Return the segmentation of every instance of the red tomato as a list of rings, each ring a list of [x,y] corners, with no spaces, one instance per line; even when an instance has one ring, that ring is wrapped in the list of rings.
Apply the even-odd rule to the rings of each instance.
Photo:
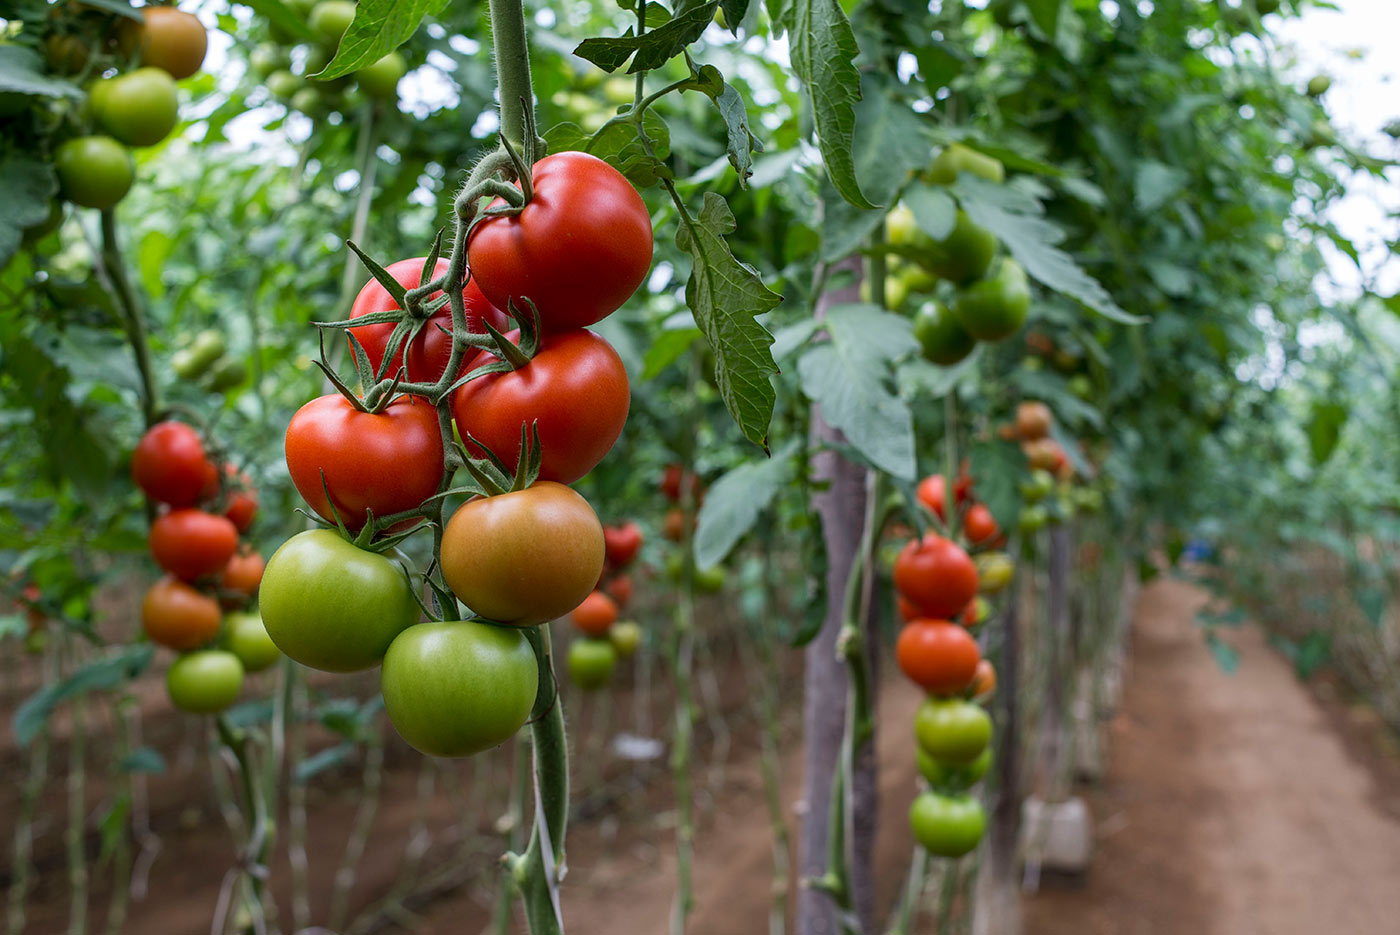
[[[570,619],[581,632],[594,637],[604,637],[618,616],[618,606],[606,593],[595,590],[578,605],[570,614]]]
[[[945,481],[941,474],[933,474],[924,478],[919,484],[916,490],[916,497],[924,506],[937,515],[940,520],[946,520],[945,509],[947,498]],[[971,478],[963,475],[954,483],[954,495],[956,503],[960,506],[965,502],[970,492],[972,484]]]
[[[203,444],[196,430],[186,424],[174,421],[165,421],[152,426],[142,437],[133,454],[132,471],[134,480],[151,499],[177,507],[186,507],[195,504],[205,491],[211,476],[217,485],[217,472],[206,456]]]
[[[966,551],[951,541],[931,532],[921,541],[910,541],[898,555],[894,569],[894,582],[899,593],[921,610],[924,616],[936,619],[949,619],[960,613],[976,595],[978,582],[976,568]]]
[[[917,619],[921,616],[919,608],[912,603],[901,594],[896,594],[897,606],[900,617],[903,621],[908,622]]]
[[[964,518],[964,527],[968,540],[975,545],[983,545],[989,543],[998,536],[1000,532],[998,524],[988,508],[981,504],[976,504],[969,508]]]
[[[450,305],[445,305],[428,319],[408,346],[407,363],[407,379],[412,382],[433,382],[440,378],[450,358],[452,347],[452,319]],[[469,280],[463,289],[468,331],[484,333],[483,318],[500,331],[509,326],[507,316],[488,301],[474,280]],[[375,372],[379,371],[394,323],[353,327],[348,329],[362,345]],[[371,277],[353,303],[349,318],[398,309],[398,305],[378,281]],[[421,274],[426,257],[400,260],[386,267],[386,271],[407,290],[421,285]],[[404,345],[400,344],[386,376],[392,376],[404,363]],[[434,278],[445,274],[450,264],[446,258],[440,258],[436,264]],[[441,297],[444,293],[440,290],[433,293],[427,301]],[[464,359],[464,365],[475,352],[469,352]]]
[[[918,619],[905,625],[897,639],[896,658],[901,670],[912,680],[931,695],[951,695],[963,692],[973,680],[981,655],[975,639],[961,626],[942,620]]]
[[[628,565],[635,557],[643,544],[643,533],[635,521],[628,521],[620,526],[604,526],[604,534],[607,562],[616,569]]]
[[[627,374],[620,358],[604,338],[583,329],[547,337],[532,360],[518,370],[481,376],[460,387],[453,395],[453,414],[464,441],[469,433],[494,453],[513,470],[518,459],[522,426],[537,421],[542,459],[539,479],[567,483],[575,482],[595,467],[613,446],[626,420],[630,399]],[[480,457],[481,449],[467,441],[469,451]]]
[[[468,245],[469,265],[485,296],[499,308],[508,309],[508,300],[528,297],[537,307],[544,330],[551,333],[591,325],[612,313],[636,291],[650,268],[653,246],[651,221],[644,201],[623,175],[599,158],[579,152],[563,152],[540,159],[532,169],[533,198],[520,214],[487,219],[475,228]],[[491,207],[505,204],[498,198]]]
[[[634,588],[631,576],[624,574],[620,574],[612,578],[603,588],[614,600],[619,607],[624,606],[630,602],[634,593]]]
[[[224,514],[233,523],[239,532],[246,532],[251,526],[258,508],[258,502],[255,492],[248,490],[239,490],[230,495]]]
[[[157,518],[151,526],[149,540],[151,553],[162,568],[185,582],[222,571],[237,550],[238,538],[234,524],[226,518],[195,509],[185,508],[171,511]]]
[[[293,417],[286,432],[285,448],[288,470],[299,493],[324,519],[333,517],[322,486],[322,471],[336,509],[347,528],[358,529],[364,525],[368,509],[378,517],[412,510],[437,492],[443,469],[442,439],[435,409],[422,400],[407,396],[396,399],[377,415],[359,411],[336,392],[307,402]]]
[[[973,678],[969,687],[969,692],[974,699],[983,699],[989,697],[994,693],[997,683],[996,672],[991,662],[982,658],[977,664]]]
[[[665,514],[663,522],[663,537],[674,542],[682,542],[688,525],[685,513],[677,508],[673,508]]]
[[[244,554],[236,554],[228,560],[221,577],[220,585],[223,590],[243,595],[247,598],[255,597],[265,568],[265,561],[260,553],[251,551]]]
[[[690,492],[697,502],[701,499],[699,478],[694,473],[683,470],[679,464],[671,464],[666,467],[660,484],[660,490],[667,499],[673,502],[680,502],[682,495],[682,488],[683,484],[689,485]]]

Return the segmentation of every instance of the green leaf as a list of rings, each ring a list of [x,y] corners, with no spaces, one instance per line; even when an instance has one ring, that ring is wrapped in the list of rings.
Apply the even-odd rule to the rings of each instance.
[[[903,362],[899,365],[896,375],[896,381],[902,395],[911,396],[922,394],[934,399],[940,399],[948,394],[965,378],[976,373],[985,344],[979,342],[967,358],[949,367],[939,366],[917,356]]]
[[[1014,443],[994,439],[973,442],[968,451],[971,472],[976,478],[976,497],[988,507],[1003,528],[1011,528],[1023,504],[1018,485],[1026,475],[1027,467],[1025,456]]]
[[[298,763],[294,773],[294,781],[300,784],[304,784],[320,773],[346,762],[353,755],[355,748],[352,743],[345,742],[315,753]]]
[[[1145,214],[1156,210],[1176,196],[1184,186],[1189,177],[1184,170],[1155,161],[1145,161],[1137,164],[1134,175],[1134,196],[1135,206]]]
[[[735,259],[723,237],[735,229],[735,219],[723,197],[706,191],[701,212],[691,217],[682,216],[677,232],[677,245],[692,257],[692,270],[686,286],[686,302],[715,354],[717,384],[725,405],[747,438],[767,450],[767,435],[776,399],[769,377],[779,371],[769,351],[774,338],[754,317],[776,307],[782,298],[765,287],[756,271]]]
[[[50,715],[60,704],[90,692],[112,689],[133,679],[148,667],[154,656],[154,647],[149,644],[136,644],[124,647],[105,657],[86,664],[60,681],[41,689],[29,697],[16,711],[13,718],[13,730],[17,744],[27,746],[44,727]]]
[[[0,158],[0,199],[5,205],[5,210],[0,213],[0,268],[8,263],[20,247],[24,229],[44,222],[48,217],[58,188],[57,179],[51,163],[24,151],[12,150]],[[0,47],[2,53],[6,47]]]
[[[916,183],[906,190],[903,197],[911,211],[920,230],[934,239],[940,241],[948,237],[956,225],[957,203],[940,187],[936,187],[921,183]]]
[[[822,407],[822,417],[845,435],[851,446],[877,468],[900,479],[912,480],[916,474],[912,414],[905,400],[893,391],[892,362],[917,350],[910,320],[866,304],[833,306],[824,323],[832,341],[809,348],[798,361],[798,373],[804,393]]]
[[[809,92],[818,142],[828,176],[835,188],[846,201],[862,210],[877,208],[862,193],[856,177],[852,149],[855,127],[854,103],[860,98],[860,75],[852,62],[860,51],[841,4],[835,0],[794,0],[792,7],[791,59],[794,70]]]
[[[1349,410],[1345,404],[1328,400],[1319,400],[1313,405],[1307,428],[1310,451],[1315,465],[1321,466],[1330,458],[1340,439],[1341,431],[1347,420]]]
[[[700,329],[696,327],[685,327],[666,330],[660,333],[652,343],[644,356],[642,380],[651,380],[680,358],[701,335]]]
[[[238,0],[241,4],[247,6],[262,17],[271,21],[271,24],[303,41],[310,42],[317,41],[319,37],[308,25],[305,17],[299,14],[279,0]],[[357,9],[356,20],[360,16]]]
[[[46,74],[42,59],[38,52],[30,48],[17,45],[0,45],[0,92],[16,92],[24,95],[50,97],[66,97],[77,100],[85,97],[85,92],[71,82],[52,77]]]
[[[725,122],[727,139],[727,157],[738,175],[740,184],[745,186],[752,173],[753,153],[762,151],[762,145],[750,130],[745,102],[737,89],[725,82],[717,69],[709,65],[701,67],[701,83],[696,87],[711,98]],[[709,77],[717,80],[703,80]]]
[[[696,566],[703,569],[718,564],[752,528],[775,497],[789,481],[792,473],[791,458],[798,448],[798,440],[793,439],[771,457],[743,464],[722,476],[708,489],[698,516],[694,542]]]
[[[593,38],[584,40],[574,50],[574,54],[612,73],[632,58],[629,73],[652,70],[660,67],[699,38],[714,19],[714,12],[719,6],[718,0],[714,0],[679,13],[663,25],[639,37],[630,29],[622,36],[614,38]]]
[[[150,747],[140,747],[129,752],[120,762],[120,768],[124,771],[130,773],[138,773],[161,774],[166,771],[166,763],[164,757],[156,750]]]
[[[1044,33],[1046,38],[1052,42],[1056,39],[1059,16],[1062,6],[1062,0],[1024,0],[1027,9],[1035,25]]]
[[[648,153],[636,131],[636,125],[629,122],[613,124],[602,130],[596,139],[585,138],[578,146],[570,148],[584,149],[615,166],[638,188],[648,188],[662,178],[671,178],[673,173],[664,161],[670,155],[670,134],[667,122],[653,109],[649,109],[643,116],[643,125],[654,155]],[[554,141],[550,140],[552,152],[562,151],[553,148]]]
[[[166,270],[166,262],[176,247],[176,240],[164,230],[153,229],[142,238],[138,251],[138,263],[143,287],[153,298],[162,298],[166,292],[163,276]]]
[[[406,42],[417,29],[424,16],[436,14],[446,7],[448,0],[359,0],[352,23],[341,40],[333,58],[322,71],[310,77],[326,80],[337,78],[374,63]]]

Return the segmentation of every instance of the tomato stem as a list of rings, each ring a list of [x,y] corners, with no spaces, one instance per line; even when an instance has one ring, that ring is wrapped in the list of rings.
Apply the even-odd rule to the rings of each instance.
[[[155,424],[160,408],[160,391],[155,379],[148,339],[148,333],[142,310],[128,278],[120,247],[114,209],[101,211],[101,228],[102,238],[101,265],[121,312],[123,325],[134,354],[141,379],[140,395],[145,427]]]

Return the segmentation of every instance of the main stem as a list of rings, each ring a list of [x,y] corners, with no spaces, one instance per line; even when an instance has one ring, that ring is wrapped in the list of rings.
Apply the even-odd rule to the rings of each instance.
[[[520,152],[524,151],[525,108],[534,106],[524,11],[521,0],[489,0],[501,120],[500,134]]]
[[[527,630],[526,635],[535,651],[540,675],[540,688],[532,711],[531,736],[533,751],[535,808],[534,826],[525,855],[508,854],[505,860],[519,890],[531,935],[562,935],[564,929],[559,904],[558,887],[565,871],[565,836],[568,816],[569,770],[563,712],[551,658],[550,633],[544,626]]]
[[[160,408],[159,391],[155,380],[144,316],[127,275],[120,248],[114,211],[109,209],[101,212],[102,265],[119,305],[125,330],[134,354],[141,379],[141,401],[144,420],[147,426],[154,424]]]

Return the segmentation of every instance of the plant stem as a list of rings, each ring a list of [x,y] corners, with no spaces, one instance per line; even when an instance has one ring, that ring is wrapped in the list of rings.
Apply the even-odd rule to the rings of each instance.
[[[490,13],[501,120],[500,135],[514,145],[517,151],[525,151],[526,107],[533,107],[533,96],[523,4],[520,0],[490,0]]]
[[[378,163],[374,137],[377,128],[374,119],[375,111],[372,104],[366,104],[362,111],[356,156],[356,164],[359,176],[359,187],[349,240],[357,244],[363,243],[374,194],[374,184]],[[343,271],[338,301],[336,306],[337,320],[347,316],[358,279],[359,261],[352,252],[347,258]]]
[[[86,706],[84,698],[81,694],[73,698],[71,709],[71,724],[67,786],[67,823],[64,835],[70,893],[69,935],[84,935],[87,929],[86,922],[89,880],[84,842],[86,829],[86,789],[85,774]],[[65,638],[65,650],[71,651],[71,642]]]
[[[897,911],[895,921],[887,931],[887,935],[911,935],[912,927],[926,880],[929,858],[927,850],[916,843],[913,848],[909,873],[904,893]]]
[[[263,885],[267,875],[265,863],[269,843],[268,830],[268,815],[249,736],[246,731],[234,728],[224,714],[215,717],[215,725],[221,742],[229,751],[237,763],[248,835],[241,857],[242,869],[247,878],[251,912],[255,920],[265,920]]]
[[[564,929],[557,888],[563,875],[569,796],[569,766],[563,713],[552,663],[548,627],[528,628],[525,633],[535,651],[540,675],[540,688],[532,713],[531,733],[533,757],[535,812],[534,825],[527,850],[523,855],[513,853],[506,855],[506,865],[520,891],[530,935],[562,935]]]
[[[159,389],[155,380],[144,315],[127,275],[120,248],[114,211],[109,209],[101,212],[102,251],[101,258],[102,266],[122,315],[123,325],[134,354],[141,379],[141,403],[145,425],[149,427],[155,422],[160,409]]]
[[[34,868],[32,859],[34,834],[33,820],[40,794],[47,779],[50,740],[49,729],[47,725],[36,737],[30,750],[29,771],[21,790],[19,809],[15,822],[11,878],[8,891],[7,922],[7,935],[20,935],[25,928],[27,896],[32,885]],[[58,678],[58,653],[51,650],[44,655],[42,685],[46,688]]]

